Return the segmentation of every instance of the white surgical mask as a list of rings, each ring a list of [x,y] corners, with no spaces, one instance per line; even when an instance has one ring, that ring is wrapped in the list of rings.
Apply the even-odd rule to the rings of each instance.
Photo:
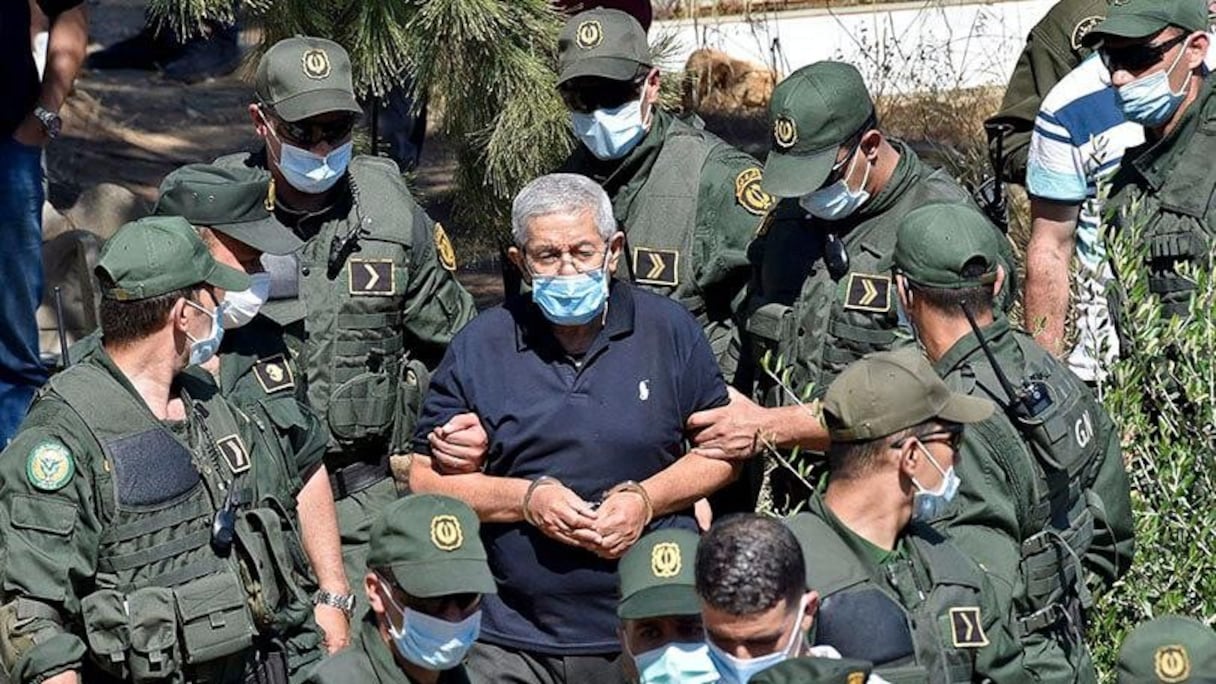
[[[790,634],[789,642],[783,650],[760,657],[744,659],[731,655],[713,643],[712,639],[707,638],[710,656],[720,675],[722,684],[745,684],[756,674],[768,669],[785,660],[797,651],[797,645],[803,637],[800,630],[806,607],[807,600],[804,596],[799,605]]]
[[[389,621],[388,629],[398,653],[409,662],[431,671],[449,670],[461,664],[480,632],[481,609],[459,622],[451,622],[411,610],[396,603],[386,589],[389,602],[402,614],[402,627],[396,627]]]
[[[191,342],[188,365],[201,365],[210,360],[218,351],[222,341],[224,329],[220,322],[223,315],[224,305],[222,301],[214,311],[209,311],[199,304],[190,300],[186,300],[186,304],[202,312],[210,317],[212,322],[209,333],[206,337],[197,339],[186,332],[187,339]]]
[[[631,101],[612,109],[598,109],[589,113],[571,112],[574,133],[595,157],[602,160],[620,159],[633,150],[645,135],[646,127],[642,111],[642,103],[639,99]]]
[[[238,292],[227,292],[224,299],[223,329],[234,329],[248,324],[258,313],[267,300],[269,295],[271,281],[269,273],[261,272],[250,275],[251,285],[249,289]]]
[[[914,494],[912,519],[922,521],[931,521],[936,519],[944,513],[957,493],[961,482],[952,465],[949,469],[943,470],[936,460],[925,446],[917,440],[917,446],[933,466],[941,475],[941,482],[936,490],[929,490],[925,488],[913,477],[912,482],[918,491]]]
[[[870,198],[870,194],[865,189],[870,174],[871,166],[865,156],[854,153],[843,176],[833,184],[802,196],[799,200],[800,206],[813,216],[828,221],[841,220],[852,214]],[[847,180],[852,174],[854,161],[860,158],[866,166],[863,179],[857,191],[850,190]]]

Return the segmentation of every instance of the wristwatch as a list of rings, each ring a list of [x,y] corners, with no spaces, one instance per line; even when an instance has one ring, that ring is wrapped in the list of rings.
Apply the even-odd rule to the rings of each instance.
[[[50,139],[55,139],[60,135],[62,128],[62,119],[58,114],[47,109],[41,106],[36,106],[33,113],[39,120],[46,130]]]
[[[325,605],[337,608],[345,613],[348,619],[352,618],[356,599],[354,594],[338,594],[319,589],[314,595],[312,599],[314,606],[319,605]]]

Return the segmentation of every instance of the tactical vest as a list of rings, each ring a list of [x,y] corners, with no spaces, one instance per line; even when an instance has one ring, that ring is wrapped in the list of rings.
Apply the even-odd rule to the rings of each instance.
[[[292,331],[301,317],[304,337],[298,362],[307,378],[309,403],[330,431],[327,462],[332,470],[356,461],[374,459],[407,446],[429,376],[424,364],[410,358],[403,322],[408,312],[411,275],[416,271],[414,242],[433,239],[430,222],[416,203],[395,199],[408,198],[394,164],[374,157],[358,156],[350,164],[348,177],[352,194],[352,208],[344,218],[328,220],[295,256],[263,259],[272,263],[272,299],[263,310],[267,317]]]
[[[1004,409],[1034,456],[1032,481],[1034,505],[1024,522],[1020,569],[1025,587],[1023,597],[1015,597],[1016,627],[1020,637],[1057,628],[1078,644],[1082,640],[1085,612],[1092,604],[1081,561],[1094,539],[1095,520],[1089,508],[1087,492],[1091,488],[1105,458],[1106,444],[1098,438],[1104,432],[1106,415],[1096,413],[1089,390],[1076,377],[1027,336],[1010,331],[1024,363],[1002,365],[1002,369],[1016,388],[1026,380],[1044,383],[1053,403],[1040,415],[1029,421],[1015,418],[1010,409],[1011,401],[986,358],[977,358],[963,368],[988,398]],[[1014,470],[1025,467],[1021,464],[1009,464]]]
[[[197,453],[192,453],[135,397],[102,368],[86,362],[52,377],[47,392],[66,403],[80,418],[104,454],[89,464],[104,527],[99,541],[94,591],[81,599],[81,619],[94,672],[86,669],[86,680],[225,682],[243,680],[257,636],[272,637],[303,623],[311,612],[310,599],[300,591],[293,569],[301,552],[290,519],[274,496],[261,496],[251,485],[260,461],[244,440],[241,420],[210,385],[184,374],[178,377]]]
[[[721,358],[723,336],[712,334],[719,324],[711,322],[702,292],[696,281],[696,266],[711,256],[705,253],[704,241],[697,240],[697,214],[702,170],[716,142],[705,133],[677,120],[670,124],[671,128],[646,181],[633,197],[627,207],[616,206],[617,218],[625,228],[628,253],[626,264],[632,282],[643,288],[678,301],[697,318],[714,344],[715,358]]]
[[[989,644],[980,610],[982,582],[975,564],[934,530],[914,523],[904,541],[907,549],[906,558],[894,560],[883,567],[888,583],[879,585],[871,579],[871,572],[824,519],[810,512],[796,516],[790,523],[797,528],[800,539],[810,539],[814,551],[806,554],[808,583],[820,594],[820,606],[815,618],[815,644],[835,647],[843,657],[867,660],[875,665],[875,673],[894,683],[905,682],[972,682],[976,649]]]

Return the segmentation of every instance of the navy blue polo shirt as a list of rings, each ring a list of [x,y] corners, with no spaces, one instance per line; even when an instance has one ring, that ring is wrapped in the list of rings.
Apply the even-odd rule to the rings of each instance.
[[[606,490],[625,480],[643,481],[683,457],[684,426],[690,413],[727,404],[726,386],[700,325],[680,304],[616,280],[611,284],[606,325],[581,360],[570,359],[552,335],[550,326],[530,299],[520,297],[482,313],[457,334],[432,378],[414,437],[414,451],[429,455],[428,433],[464,411],[477,413],[489,434],[486,474],[535,480],[544,474],[556,478],[587,501],[598,502]],[[482,641],[548,655],[593,655],[619,652],[616,610],[618,595],[617,563],[553,540],[526,523],[482,525],[482,536],[499,594],[483,597]],[[651,529],[676,525],[696,530],[691,509],[653,521]]]

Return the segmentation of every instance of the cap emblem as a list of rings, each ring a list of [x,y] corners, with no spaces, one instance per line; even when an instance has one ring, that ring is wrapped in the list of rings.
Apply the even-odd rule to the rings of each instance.
[[[585,50],[593,49],[601,44],[603,40],[603,34],[602,27],[599,21],[593,20],[588,20],[579,24],[576,31],[576,42],[579,47]]]
[[[463,540],[463,533],[459,520],[453,515],[439,515],[432,518],[431,525],[431,539],[433,544],[442,551],[453,551],[461,547]]]
[[[651,563],[652,574],[657,578],[670,578],[679,574],[682,567],[681,551],[677,543],[670,542],[657,543],[652,550]]]
[[[847,679],[847,684],[864,684],[866,677],[866,673],[863,671],[856,671],[848,674]]]
[[[306,50],[302,57],[302,64],[305,75],[313,79],[319,80],[324,79],[330,75],[331,69],[330,61],[328,55],[323,49],[317,48]]]
[[[797,128],[795,121],[788,116],[782,115],[777,117],[774,123],[774,139],[777,146],[782,149],[788,149],[795,145],[798,139]]]
[[[1158,648],[1155,653],[1154,658],[1155,673],[1162,682],[1183,682],[1189,678],[1191,671],[1191,666],[1187,649],[1181,645],[1166,645]]]

